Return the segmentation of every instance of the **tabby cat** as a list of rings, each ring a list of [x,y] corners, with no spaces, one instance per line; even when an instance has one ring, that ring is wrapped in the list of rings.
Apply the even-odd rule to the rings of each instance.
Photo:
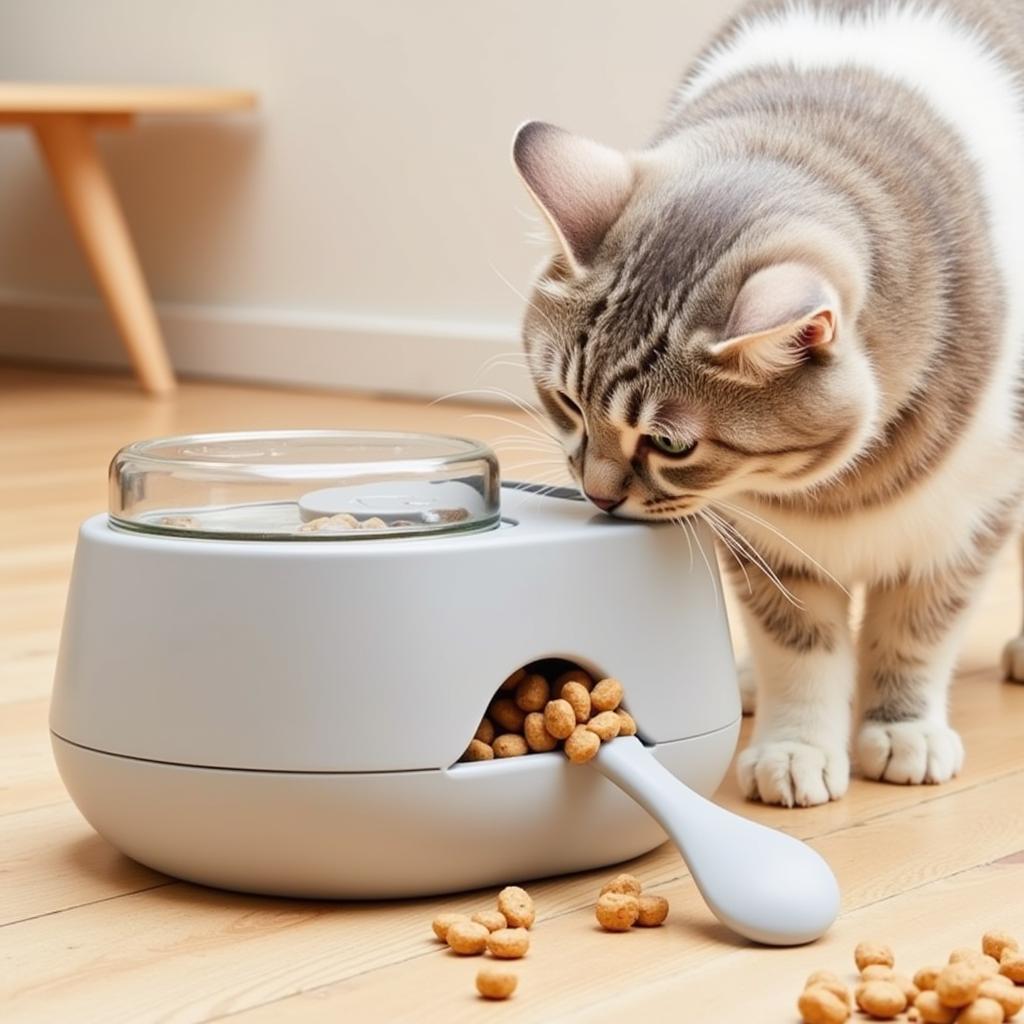
[[[843,795],[849,783],[851,716],[855,709],[855,755],[861,775],[894,783],[940,783],[960,771],[964,748],[947,720],[947,694],[965,619],[1001,547],[1021,527],[1024,455],[1024,0],[928,0],[884,2],[760,0],[741,10],[686,74],[654,139],[646,149],[625,154],[542,122],[526,123],[514,138],[514,163],[553,231],[557,250],[539,276],[523,325],[527,360],[540,399],[563,442],[571,472],[596,507],[617,516],[655,521],[703,516],[725,539],[750,641],[758,707],[752,741],[737,763],[746,796],[787,806],[820,804]],[[864,586],[864,614],[858,637],[851,632],[849,590]],[[1023,637],[1007,647],[1008,675],[1024,678]]]

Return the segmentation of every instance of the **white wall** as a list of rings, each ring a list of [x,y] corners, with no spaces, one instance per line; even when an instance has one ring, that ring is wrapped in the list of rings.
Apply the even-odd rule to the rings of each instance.
[[[259,114],[203,119],[146,119],[132,133],[104,135],[103,150],[122,198],[178,366],[190,372],[430,393],[465,386],[486,355],[515,347],[521,302],[501,276],[522,292],[542,251],[524,240],[533,211],[508,162],[509,137],[520,120],[539,116],[620,146],[640,146],[649,135],[683,66],[736,2],[693,0],[277,0],[0,0],[0,77],[11,80],[216,84],[253,87],[262,98]],[[27,133],[0,132],[0,354],[103,362],[121,359],[117,345]]]

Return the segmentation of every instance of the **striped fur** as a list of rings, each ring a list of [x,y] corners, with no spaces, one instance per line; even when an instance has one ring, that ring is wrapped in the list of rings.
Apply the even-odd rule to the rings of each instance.
[[[524,342],[540,398],[564,438],[570,468],[585,490],[620,515],[651,520],[704,514],[727,536],[751,641],[759,701],[753,743],[740,759],[740,779],[748,796],[787,805],[821,803],[847,788],[851,699],[858,708],[857,758],[864,775],[895,782],[939,782],[958,772],[963,754],[945,713],[958,636],[996,552],[1021,525],[1024,452],[1024,0],[777,1],[760,0],[728,24],[685,77],[651,146],[606,164],[609,195],[595,203],[606,172],[593,167],[577,195],[567,188],[565,168],[586,165],[586,146],[532,125],[517,140],[516,162],[535,196],[551,194],[572,216],[572,250],[557,253],[542,273],[524,321]],[[858,642],[850,635],[845,587],[867,590],[865,619]],[[1009,674],[1024,675],[1023,636],[1007,655]],[[665,437],[683,451],[666,455],[653,439]]]

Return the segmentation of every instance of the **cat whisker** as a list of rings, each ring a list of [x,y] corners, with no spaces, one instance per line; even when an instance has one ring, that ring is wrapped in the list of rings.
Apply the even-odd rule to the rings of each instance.
[[[538,466],[547,469],[562,469],[560,464],[547,460],[530,460],[502,468],[510,472],[518,471],[528,467]]]
[[[831,573],[818,561],[811,556],[803,549],[769,522],[761,517],[744,509],[721,500],[714,502],[729,512],[747,517],[770,532],[791,547],[815,567],[826,577],[840,588],[847,597],[851,596],[849,590]]]
[[[562,451],[561,446],[550,443],[531,435],[523,435],[516,437],[506,437],[495,439],[490,442],[493,448],[498,449],[514,446],[527,446],[539,452],[558,453]]]
[[[538,428],[544,433],[557,440],[548,428],[548,422],[541,410],[505,389],[494,386],[487,386],[475,389],[475,393],[484,395],[501,397],[512,404],[522,412],[531,418]]]
[[[689,569],[692,573],[694,566],[694,558],[692,542],[689,532],[684,529],[683,532],[687,542],[689,554]],[[669,521],[678,526],[682,525],[682,518],[674,518]]]
[[[540,444],[550,442],[562,448],[555,435],[547,434],[532,426],[495,413],[470,413],[465,415],[463,419],[484,419],[503,423],[523,429],[536,438]]]
[[[732,541],[728,537],[715,523],[711,518],[704,514],[703,510],[698,510],[697,515],[705,522],[726,548],[732,556],[743,575],[747,586],[748,594],[752,593],[752,586],[745,566],[739,557]]]
[[[716,611],[720,609],[721,601],[719,590],[719,586],[716,575],[711,566],[710,562],[688,517],[684,517],[677,521],[685,530],[689,530],[693,537],[693,541],[707,569],[709,580],[715,593],[715,603]]]
[[[488,263],[489,267],[502,282],[524,303],[538,313],[551,329],[557,334],[557,328],[550,318],[537,305],[521,292],[501,273],[493,263]]]
[[[801,610],[804,606],[782,582],[776,573],[754,545],[734,524],[723,518],[709,507],[705,507],[704,511],[711,515],[734,540],[740,545],[740,553],[752,561],[774,585],[788,602]]]

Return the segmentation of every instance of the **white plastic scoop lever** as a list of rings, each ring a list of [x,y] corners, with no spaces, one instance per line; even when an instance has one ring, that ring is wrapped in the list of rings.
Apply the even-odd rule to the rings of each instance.
[[[692,791],[662,766],[635,737],[621,737],[604,744],[592,764],[638,802],[660,823],[679,849],[707,905],[722,923],[744,937],[770,945],[797,945],[819,938],[837,918],[840,902],[838,883],[825,860],[806,844],[786,834],[728,812]]]

